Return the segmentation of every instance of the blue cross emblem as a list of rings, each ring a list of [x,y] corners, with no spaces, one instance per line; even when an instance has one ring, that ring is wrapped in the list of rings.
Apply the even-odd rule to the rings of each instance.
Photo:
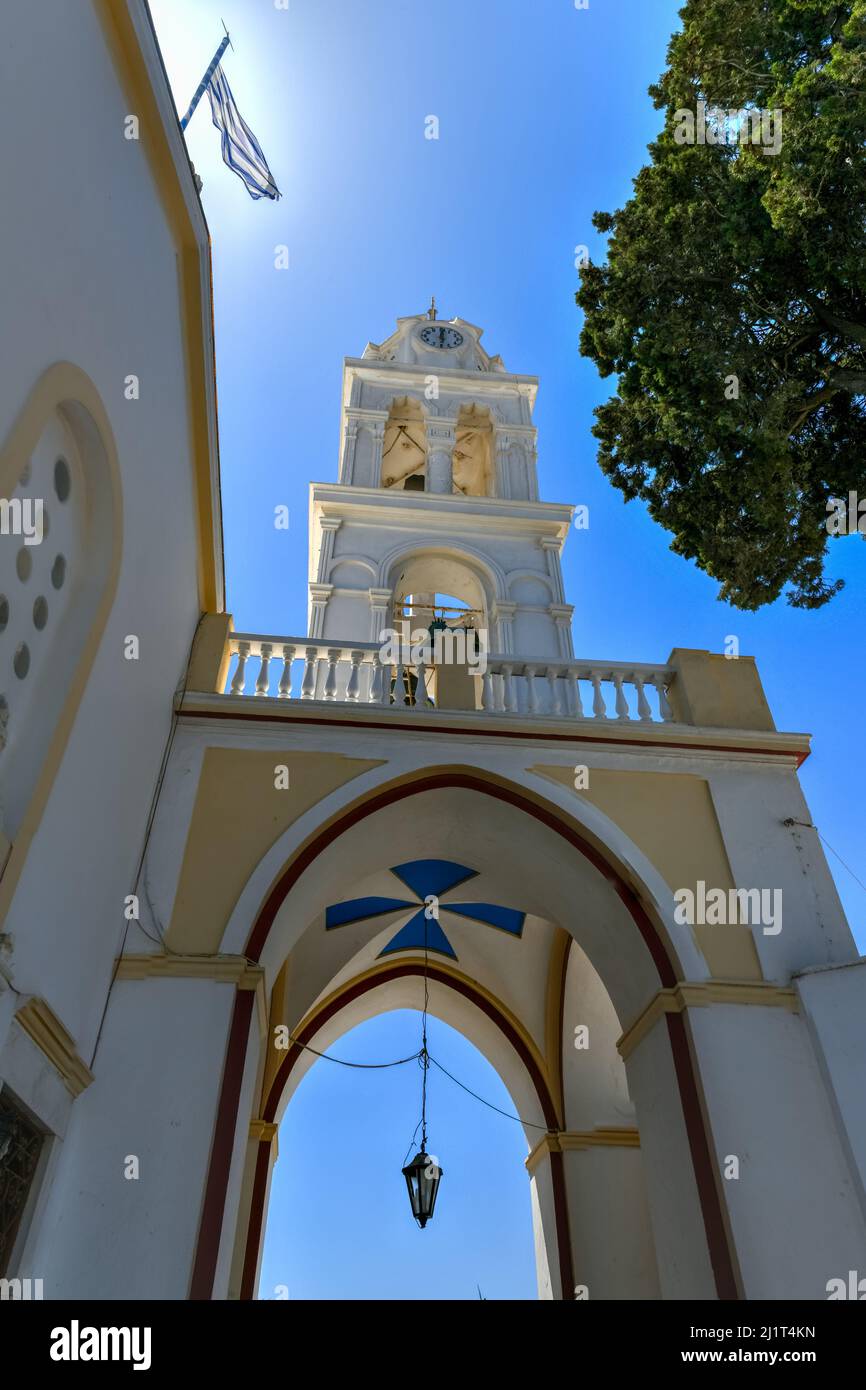
[[[411,949],[423,949],[426,935],[427,949],[455,960],[457,956],[431,907],[425,914],[425,903],[434,898],[441,914],[451,914],[502,930],[521,938],[526,914],[513,909],[486,903],[440,901],[443,897],[462,884],[477,876],[476,871],[452,862],[436,859],[420,859],[389,869],[415,896],[414,900],[373,896],[349,900],[326,908],[326,931],[402,909],[415,910],[413,914],[381,952],[380,956]]]

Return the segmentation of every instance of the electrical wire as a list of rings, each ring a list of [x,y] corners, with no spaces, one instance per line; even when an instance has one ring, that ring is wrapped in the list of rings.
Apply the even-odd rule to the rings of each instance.
[[[429,1061],[447,1076],[452,1081],[476,1100],[503,1116],[528,1127],[551,1133],[550,1126],[528,1121],[517,1115],[510,1114],[489,1102],[468,1087],[452,1074],[433,1057],[429,1056]]]
[[[859,886],[866,892],[866,885],[862,881],[842,858],[817,827],[813,827],[820,838],[827,847],[835,856]]]
[[[790,817],[781,822],[788,827],[797,826],[797,827],[813,829],[822,841],[838,860],[859,886],[866,892],[866,886],[829,842],[817,826],[813,823],[802,822]]]
[[[415,1139],[421,1122],[419,1121],[416,1125],[408,1147],[400,1168],[405,1167],[410,1154],[415,1144]]]
[[[417,1059],[420,1055],[419,1051],[404,1058],[388,1062],[374,1063],[360,1063],[338,1058],[326,1053],[321,1052],[289,1035],[289,1041],[294,1045],[306,1051],[313,1053],[316,1057],[348,1067],[358,1069],[383,1069],[405,1064]]]
[[[186,694],[191,659],[199,629],[204,618],[202,613],[196,626],[186,664],[180,695],[173,703],[170,727],[150,805],[132,890],[137,893],[155,819],[160,795],[167,771],[171,753],[179,722],[179,712]],[[89,1064],[92,1071],[103,1030],[110,1000],[120,967],[132,919],[127,918],[109,982]],[[157,937],[147,930],[139,920],[136,924],[146,937],[169,955],[177,954],[165,943],[162,933]]]

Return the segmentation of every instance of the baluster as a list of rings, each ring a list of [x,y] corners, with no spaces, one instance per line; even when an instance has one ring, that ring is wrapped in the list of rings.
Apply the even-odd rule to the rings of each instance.
[[[318,648],[310,646],[305,649],[305,667],[300,698],[307,700],[315,698],[316,689]]]
[[[584,714],[581,694],[579,682],[579,672],[577,668],[573,667],[568,667],[568,681],[574,704],[574,717],[578,719],[585,718]]]
[[[384,670],[378,652],[373,652],[371,658],[372,673],[368,700],[370,704],[383,704]]]
[[[296,649],[293,645],[284,644],[282,647],[283,667],[278,689],[278,697],[283,698],[291,698],[291,666],[295,657]]]
[[[416,707],[421,708],[428,708],[432,706],[432,702],[427,695],[426,684],[426,668],[423,660],[420,656],[416,664],[416,679],[415,702]]]
[[[272,643],[260,643],[260,650],[261,663],[255,686],[255,696],[267,696],[269,692],[270,676],[269,672],[271,655],[273,650]]]
[[[665,677],[657,674],[653,678],[653,683],[658,694],[660,710],[664,722],[674,722],[674,715],[667,698]]]
[[[342,649],[332,649],[327,650],[328,669],[324,689],[324,699],[331,701],[336,700],[337,680],[337,663],[342,653]]]
[[[396,662],[395,684],[393,694],[393,703],[400,705],[406,705],[408,701],[407,687],[404,678],[404,667],[401,653]]]
[[[536,665],[524,665],[524,672],[527,688],[527,709],[529,714],[537,714],[538,706],[537,692],[535,685]]]
[[[232,694],[244,694],[244,690],[246,675],[246,663],[250,653],[250,644],[246,642],[240,642],[237,649],[238,663],[230,687]]]
[[[360,675],[359,666],[364,654],[363,651],[354,650],[350,652],[352,666],[347,685],[346,696],[347,701],[352,702],[357,702],[359,697],[360,681]]]
[[[639,716],[642,721],[652,721],[652,711],[645,694],[643,677],[635,672],[633,679],[637,690],[638,698],[638,710]]]
[[[482,709],[486,712],[494,712],[496,707],[495,695],[493,687],[492,674],[488,666],[484,672],[482,678]]]
[[[501,712],[505,710],[504,693],[504,680],[500,671],[493,671],[491,674],[491,686],[493,698],[493,706],[494,712]]]
[[[600,684],[600,676],[598,672],[591,672],[591,678],[594,692],[593,705],[593,714],[595,718],[603,719],[607,717],[606,707]]]
[[[559,672],[558,668],[552,667],[547,667],[547,676],[551,691],[551,713],[556,716],[562,714],[562,708],[559,691]]]
[[[517,701],[513,678],[513,665],[510,663],[504,663],[502,668],[503,698],[503,705],[505,710],[510,713],[517,711]]]
[[[623,690],[623,675],[614,671],[613,678],[616,694],[615,707],[618,720],[629,720],[631,716],[625,694]]]

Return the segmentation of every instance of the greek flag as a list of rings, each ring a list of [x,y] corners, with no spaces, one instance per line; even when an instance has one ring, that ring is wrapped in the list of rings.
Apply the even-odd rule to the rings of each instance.
[[[217,63],[206,89],[210,103],[213,123],[221,131],[221,145],[224,162],[242,179],[251,197],[257,199],[263,197],[276,200],[281,196],[258,142],[239,112],[221,65]]]

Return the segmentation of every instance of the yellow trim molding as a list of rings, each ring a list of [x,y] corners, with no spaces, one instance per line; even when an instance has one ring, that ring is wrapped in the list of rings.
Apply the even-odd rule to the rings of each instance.
[[[209,980],[233,985],[242,990],[256,990],[264,979],[264,969],[242,956],[199,956],[144,954],[130,954],[120,958],[116,978],[120,980],[141,980],[155,978],[188,978]]]
[[[120,958],[115,978],[124,981],[177,978],[206,980],[235,986],[238,990],[255,991],[260,1038],[265,1035],[268,1019],[264,969],[242,956],[230,955],[130,954]]]
[[[684,982],[674,987],[660,990],[634,1022],[623,1034],[617,1044],[618,1051],[625,1061],[664,1013],[680,1013],[690,1007],[703,1007],[715,1004],[728,1004],[783,1008],[796,1013],[799,1007],[796,991],[792,988],[777,986],[771,983],[712,980],[707,982]]]
[[[141,142],[177,251],[181,323],[185,349],[185,368],[190,414],[190,452],[194,470],[199,538],[197,565],[201,610],[216,612],[223,607],[223,590],[214,363],[210,239],[199,201],[188,186],[186,196],[180,179],[185,176],[185,153],[163,73],[152,72],[144,48],[152,46],[151,61],[161,63],[151,23],[148,18],[139,36],[128,0],[98,0],[96,11],[128,108],[141,116]]]
[[[535,1145],[525,1160],[525,1166],[531,1175],[546,1156],[553,1152],[581,1151],[596,1147],[613,1148],[640,1148],[639,1131],[633,1127],[615,1127],[597,1127],[591,1131],[575,1132],[547,1132]]]
[[[249,1133],[250,1139],[260,1143],[268,1143],[271,1147],[271,1154],[274,1164],[277,1160],[279,1155],[278,1140],[278,1125],[258,1118],[250,1120]]]
[[[74,1040],[45,1000],[32,996],[14,1015],[14,1020],[39,1049],[58,1073],[69,1092],[76,1099],[94,1080],[93,1075],[78,1053]]]

